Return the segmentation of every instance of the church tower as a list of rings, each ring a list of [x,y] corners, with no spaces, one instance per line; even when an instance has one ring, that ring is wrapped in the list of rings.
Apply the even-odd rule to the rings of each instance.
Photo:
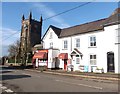
[[[22,17],[21,24],[22,22],[21,30],[20,43],[20,47],[19,51],[20,57],[23,61],[23,59],[27,60],[25,58],[29,52],[29,54],[30,54],[32,50],[32,47],[34,47],[34,45],[39,44],[41,44],[41,37],[42,27],[42,23],[43,19],[42,21],[42,16],[40,17],[40,21],[39,21],[32,19],[32,13],[30,12],[28,19],[25,19],[24,14]]]

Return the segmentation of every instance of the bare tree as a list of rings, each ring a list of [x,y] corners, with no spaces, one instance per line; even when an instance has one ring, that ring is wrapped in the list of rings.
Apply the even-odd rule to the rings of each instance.
[[[9,53],[9,57],[15,57],[15,62],[16,64],[16,59],[19,51],[20,41],[18,39],[16,42],[10,45],[9,46],[8,51]]]

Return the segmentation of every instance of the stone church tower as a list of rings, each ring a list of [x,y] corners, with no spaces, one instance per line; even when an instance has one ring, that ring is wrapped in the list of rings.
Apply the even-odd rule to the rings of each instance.
[[[27,18],[26,20],[23,14],[22,19],[21,23],[22,23],[21,29],[20,44],[19,55],[21,56],[19,56],[22,60],[23,63],[23,60],[26,60],[25,56],[26,57],[28,58],[28,52],[30,54],[32,50],[32,46],[33,47],[37,44],[41,44],[41,39],[42,25],[42,16],[40,17],[40,21],[35,21],[37,20],[32,19],[32,13],[30,12],[28,20]]]

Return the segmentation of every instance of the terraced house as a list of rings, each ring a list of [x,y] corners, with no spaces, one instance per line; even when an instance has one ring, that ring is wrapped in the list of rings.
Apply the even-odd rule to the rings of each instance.
[[[87,72],[105,72],[103,73],[109,72],[120,73],[119,69],[118,69],[120,66],[118,62],[120,62],[119,58],[120,54],[118,47],[119,49],[120,47],[120,36],[119,25],[120,23],[118,18],[120,15],[120,8],[118,8],[108,17],[104,19],[101,19],[96,21],[85,23],[80,25],[74,26],[67,28],[62,29],[54,26],[50,25],[48,29],[43,37],[43,49],[44,49],[48,50],[46,62],[47,68],[60,68],[64,70]],[[36,57],[41,60],[44,59],[44,55],[42,58]]]

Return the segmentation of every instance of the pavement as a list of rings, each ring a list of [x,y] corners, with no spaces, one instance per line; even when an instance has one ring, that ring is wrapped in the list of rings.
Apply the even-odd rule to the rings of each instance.
[[[120,74],[106,73],[91,73],[77,72],[69,72],[61,70],[48,70],[46,71],[41,71],[44,73],[57,75],[68,76],[74,77],[85,78],[87,79],[88,77],[88,79],[101,80],[117,81],[120,81]],[[28,71],[41,72],[39,69],[24,69]]]

